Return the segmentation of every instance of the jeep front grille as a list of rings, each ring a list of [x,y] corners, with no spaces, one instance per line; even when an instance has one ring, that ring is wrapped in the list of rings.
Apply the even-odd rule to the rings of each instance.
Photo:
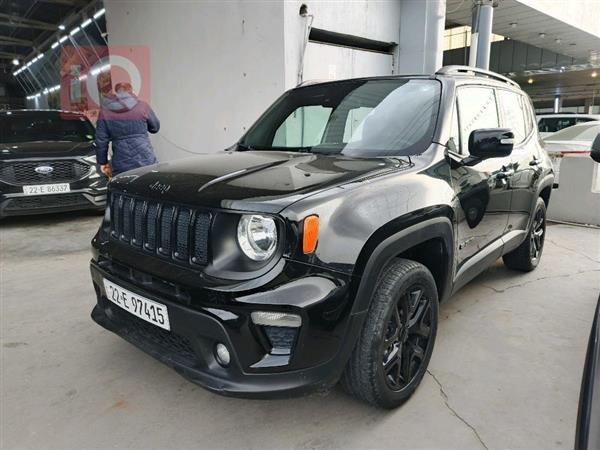
[[[77,181],[87,176],[91,170],[91,166],[83,162],[76,160],[51,160],[49,161],[30,161],[12,162],[0,164],[0,181],[14,185],[44,184],[62,182],[68,183]],[[49,172],[45,173],[39,173],[35,170],[40,167],[50,167]]]
[[[111,219],[111,238],[149,253],[158,254],[163,257],[169,258],[180,263],[194,265],[206,265],[208,258],[208,239],[210,220],[210,215],[207,211],[195,210],[181,206],[142,199],[118,193],[111,193],[110,197]]]

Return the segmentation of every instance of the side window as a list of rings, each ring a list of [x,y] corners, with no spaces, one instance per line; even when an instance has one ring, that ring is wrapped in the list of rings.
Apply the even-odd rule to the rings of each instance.
[[[526,134],[529,135],[535,128],[536,130],[535,115],[534,110],[530,98],[526,96],[521,96],[522,100],[526,114]]]
[[[551,123],[551,119],[545,118],[543,118],[538,121],[538,131],[541,132],[550,132]]]
[[[522,96],[513,92],[499,88],[498,93],[504,122],[504,126],[511,129],[514,134],[515,140],[515,144],[517,145],[523,142],[528,134],[526,125],[528,118]]]
[[[274,147],[290,147],[294,148],[301,147],[311,147],[320,144],[327,123],[331,114],[332,109],[317,105],[299,107],[291,114],[286,119],[279,127],[275,134],[272,145]]]
[[[463,154],[468,154],[468,147],[469,135],[473,130],[485,128],[495,128],[499,127],[499,120],[496,99],[494,89],[485,87],[464,87],[459,89],[458,94],[458,102],[461,149]]]

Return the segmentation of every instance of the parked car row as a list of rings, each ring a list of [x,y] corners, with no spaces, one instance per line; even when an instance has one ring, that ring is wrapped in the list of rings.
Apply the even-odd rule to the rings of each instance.
[[[559,186],[560,165],[563,157],[568,156],[585,156],[589,155],[594,138],[600,133],[600,115],[584,114],[550,114],[537,116],[539,133],[545,143],[544,147],[552,160],[555,174],[555,187]]]
[[[600,120],[600,114],[582,114],[574,113],[572,114],[541,114],[537,116],[538,129],[540,136],[544,139],[548,136],[565,128],[572,127],[573,125]]]
[[[106,188],[107,180],[97,169],[93,147],[94,127],[84,115],[72,112],[45,110],[15,110],[0,112],[0,217],[88,209],[103,210],[106,203]],[[561,157],[588,154],[594,137],[600,132],[600,115],[578,114],[548,114],[537,116],[538,134],[545,139],[545,148],[552,159],[555,173],[555,184],[558,185]]]

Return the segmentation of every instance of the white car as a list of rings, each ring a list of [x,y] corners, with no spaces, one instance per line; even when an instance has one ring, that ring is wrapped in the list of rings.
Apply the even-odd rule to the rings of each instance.
[[[545,148],[553,162],[555,173],[555,184],[558,184],[560,162],[562,157],[567,156],[589,156],[594,139],[600,134],[600,120],[582,123],[580,123],[551,134],[544,138]]]
[[[538,129],[540,136],[545,139],[549,135],[563,129],[580,123],[600,120],[600,115],[584,114],[546,114],[536,116],[537,119]]]

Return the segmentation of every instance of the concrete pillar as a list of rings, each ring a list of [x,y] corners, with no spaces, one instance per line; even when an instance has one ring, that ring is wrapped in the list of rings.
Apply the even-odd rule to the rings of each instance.
[[[584,109],[584,113],[587,114],[592,114],[593,112],[593,102],[594,104],[593,98],[587,98],[586,100],[585,98]]]
[[[445,25],[446,0],[400,0],[401,8],[398,61],[398,73],[434,73],[442,66],[443,50],[443,37]]]
[[[479,16],[477,22],[477,37],[478,37],[476,66],[483,69],[488,70],[489,68],[489,64],[491,45],[491,40],[493,17],[493,7],[491,3],[481,4],[478,10],[479,12]]]
[[[553,112],[555,113],[559,113],[562,108],[563,98],[557,95],[554,100]]]

